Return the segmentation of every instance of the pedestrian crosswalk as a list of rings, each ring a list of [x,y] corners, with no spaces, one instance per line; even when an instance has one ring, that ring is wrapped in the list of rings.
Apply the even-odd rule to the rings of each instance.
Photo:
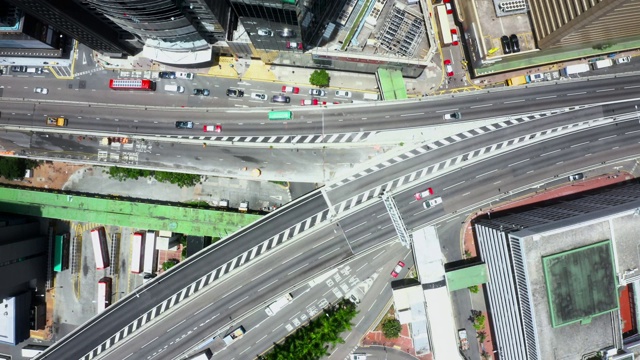
[[[186,139],[204,141],[210,141],[232,143],[253,143],[276,144],[309,144],[332,143],[349,143],[362,142],[375,135],[377,131],[366,131],[362,132],[356,132],[333,134],[323,134],[300,135],[266,136],[171,136],[169,135],[164,137],[179,139]]]

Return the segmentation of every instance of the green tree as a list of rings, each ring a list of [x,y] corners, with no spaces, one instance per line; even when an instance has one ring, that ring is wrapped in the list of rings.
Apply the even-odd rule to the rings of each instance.
[[[162,267],[163,270],[165,271],[171,268],[180,262],[176,259],[168,259],[167,261],[163,262]]]
[[[402,329],[402,327],[400,323],[397,319],[391,318],[387,318],[382,324],[382,331],[385,337],[389,339],[391,339],[398,338]]]
[[[310,84],[321,87],[325,87],[329,86],[330,78],[330,77],[326,70],[322,69],[318,70],[315,70],[311,75],[309,79]]]
[[[17,179],[23,179],[27,169],[32,169],[38,166],[38,162],[21,158],[12,157],[8,157],[2,156],[0,159],[0,176],[10,180]]]
[[[477,285],[473,285],[468,288],[470,292],[475,294],[479,292],[479,287]]]
[[[485,331],[478,331],[476,336],[479,342],[483,343],[485,340],[487,335]]]

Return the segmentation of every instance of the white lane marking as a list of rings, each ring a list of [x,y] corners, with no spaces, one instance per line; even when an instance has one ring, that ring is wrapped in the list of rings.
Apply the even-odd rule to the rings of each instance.
[[[535,98],[538,100],[545,99],[554,98],[558,96],[556,95],[552,95],[554,96],[547,96]]]
[[[127,359],[133,355],[133,353],[130,354],[122,359],[122,360],[126,360]]]
[[[595,92],[603,92],[612,91],[616,90],[612,88],[610,89],[604,89],[598,90]]]
[[[245,300],[248,299],[248,296],[245,297],[237,302],[229,306],[229,310],[230,309],[235,306],[239,304]]]
[[[436,111],[436,113],[449,112],[458,110],[458,108],[454,108],[456,109],[449,109]]]
[[[145,347],[153,342],[159,338],[157,337],[153,339],[141,347],[141,349]]]
[[[400,116],[402,117],[409,116],[424,115],[424,113],[413,113],[411,114],[401,114]]]
[[[385,250],[382,250],[379,254],[373,257],[372,260],[374,260],[385,252]]]
[[[630,134],[638,132],[640,132],[640,130],[636,130],[634,131],[627,132],[624,134]]]
[[[462,194],[462,196],[465,196],[470,194],[470,192],[469,192]]]
[[[598,139],[599,141],[615,137],[618,135],[612,135],[610,136],[609,136]]]
[[[540,156],[544,156],[555,153],[556,152],[562,151],[560,150],[562,149],[559,149],[549,152],[541,154]]]
[[[525,162],[531,159],[527,158],[527,159],[516,162],[509,165],[507,166],[509,167]]]
[[[315,248],[333,239],[334,238],[330,238],[326,240],[313,246],[312,248]]]
[[[341,248],[337,248],[319,257],[318,259],[322,259],[322,258],[327,256],[334,252],[339,250]]]
[[[498,171],[498,169],[494,169],[494,170],[481,174],[476,176],[476,178],[480,178],[481,177],[497,171]]]
[[[208,305],[200,309],[196,312],[193,314],[196,315],[201,312],[203,311],[214,304],[216,302],[213,302]]]
[[[298,268],[288,273],[287,275],[290,275],[299,270],[300,270],[308,265],[308,263],[305,264]]]
[[[636,88],[640,87],[640,85],[635,85],[637,86],[629,86],[623,88],[626,89]]]
[[[577,144],[571,146],[571,148],[577,147],[585,144],[587,144],[590,142],[585,142]]]
[[[508,101],[504,102],[504,104],[508,104],[513,103],[524,102],[525,100],[523,99],[519,99],[521,100],[516,100]]]
[[[493,183],[494,184],[502,183],[501,182],[501,180],[498,181]]]
[[[352,230],[356,228],[365,224],[366,222],[367,221],[363,222],[347,230],[344,231],[347,232]]]
[[[167,332],[169,332],[178,326],[186,321],[186,319],[183,320],[166,331]]]
[[[570,93],[566,95],[568,96],[579,95],[586,94],[586,92],[579,92],[577,93]]]
[[[368,265],[368,263],[364,263],[361,267],[356,270],[356,272],[360,271],[361,269]]]
[[[359,241],[364,238],[365,238],[371,235],[373,233],[369,233],[367,234],[362,236],[352,241],[351,243],[355,243]]]
[[[259,292],[266,288],[267,287],[271,286],[272,285],[279,280],[277,280],[277,279],[272,282],[264,286],[259,289],[258,288],[258,292]]]
[[[559,161],[561,162],[557,162],[556,165],[559,165],[563,163],[563,161]]]
[[[527,174],[535,172],[533,171],[535,170],[531,170],[527,172]]]
[[[481,105],[472,106],[469,108],[477,108],[491,106],[494,104],[483,104]]]
[[[460,182],[445,188],[443,188],[443,191],[454,187],[458,185],[462,184],[466,181],[462,181]]]

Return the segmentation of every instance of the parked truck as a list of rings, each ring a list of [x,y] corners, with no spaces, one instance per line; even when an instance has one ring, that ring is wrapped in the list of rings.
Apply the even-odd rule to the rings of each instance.
[[[460,345],[461,350],[467,350],[469,349],[469,345],[467,335],[467,333],[465,329],[461,329],[457,331],[459,332],[458,333]]]
[[[239,326],[239,327],[232,331],[230,334],[223,338],[224,344],[229,345],[235,341],[243,336],[245,332],[245,329],[241,326]]]
[[[283,308],[287,305],[293,300],[293,296],[289,293],[281,297],[277,300],[269,305],[265,310],[266,313],[270,316],[272,316]]]
[[[248,201],[244,200],[245,201],[241,201],[239,208],[238,207],[239,212],[245,212],[245,214],[248,210],[248,208],[249,204]]]
[[[67,126],[68,122],[68,121],[66,118],[62,117],[56,117],[58,118],[52,117],[48,117],[46,123],[49,126],[54,126],[63,127]]]
[[[210,360],[213,356],[212,351],[209,349],[206,350],[190,357],[185,360]]]
[[[613,60],[609,58],[607,59],[599,60],[592,63],[593,69],[596,70],[608,67],[613,66]]]
[[[577,65],[572,65],[568,66],[563,69],[560,70],[561,75],[564,77],[569,77],[570,75],[577,74],[584,72],[587,72],[591,70],[588,64],[575,64]]]

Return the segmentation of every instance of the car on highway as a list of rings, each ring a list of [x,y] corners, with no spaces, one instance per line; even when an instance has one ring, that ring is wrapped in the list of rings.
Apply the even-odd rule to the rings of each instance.
[[[37,87],[35,88],[34,89],[34,93],[39,93],[44,95],[48,94],[48,90],[47,88]]]
[[[290,103],[290,98],[289,96],[281,95],[274,95],[272,98],[272,102],[275,103]]]
[[[367,360],[367,354],[363,353],[355,353],[350,355],[350,360]]]
[[[424,202],[423,205],[424,208],[427,209],[431,208],[437,205],[442,203],[442,199],[441,197],[437,197]]]
[[[417,200],[420,200],[428,196],[433,195],[433,189],[430,187],[425,190],[421,192],[418,192],[414,194],[414,198]]]
[[[310,95],[315,96],[319,96],[321,97],[326,96],[326,91],[319,89],[310,89],[309,92]]]
[[[302,100],[300,102],[301,106],[308,105],[318,105],[318,99],[314,99],[316,98],[312,99],[308,99]]]
[[[175,123],[175,127],[181,129],[191,129],[194,127],[194,123],[191,121],[176,121]]]
[[[448,77],[450,77],[454,76],[453,68],[452,65],[451,60],[447,59],[444,61],[445,70]]]
[[[335,96],[339,97],[343,97],[350,98],[352,95],[353,94],[349,91],[339,90],[335,92]]]
[[[287,48],[290,49],[297,49],[302,50],[303,48],[303,44],[300,42],[287,42],[286,45]]]
[[[226,91],[226,95],[229,97],[243,97],[244,95],[244,91],[237,89],[227,89]]]
[[[220,133],[222,129],[221,125],[219,124],[215,125],[204,125],[203,130],[205,132],[213,132]]]
[[[584,179],[585,177],[583,173],[578,173],[571,175],[568,177],[569,181],[575,181]]]
[[[298,87],[286,86],[282,86],[282,90],[280,90],[284,93],[289,93],[298,94],[300,90]]]
[[[452,10],[451,0],[444,0],[444,3],[447,15],[448,14],[453,14],[453,8]]]
[[[501,37],[501,42],[503,50],[503,54],[509,54],[513,51],[511,51],[511,46],[509,38],[505,35]]]
[[[516,34],[512,34],[510,37],[510,41],[511,47],[513,53],[517,53],[520,52],[519,40]]]
[[[391,273],[391,275],[393,278],[397,278],[400,272],[401,272],[405,265],[405,263],[401,261],[398,261],[398,262],[394,268]]]
[[[193,95],[209,96],[210,94],[210,90],[208,89],[194,89],[193,91]]]
[[[443,118],[445,120],[457,120],[461,119],[461,113],[459,112],[452,112],[454,113],[449,113],[444,115]]]
[[[176,73],[174,72],[159,72],[158,75],[159,78],[164,79],[176,79]]]
[[[11,66],[11,71],[14,72],[27,72],[27,66]]]
[[[252,93],[251,96],[252,99],[260,100],[262,101],[267,100],[267,95],[263,93]]]
[[[176,78],[181,79],[186,79],[191,80],[194,78],[194,74],[193,73],[183,72],[177,72],[176,74]]]
[[[452,45],[456,46],[459,45],[459,37],[457,31],[457,29],[451,29]]]
[[[271,30],[267,29],[258,29],[257,33],[258,33],[259,36],[273,36],[274,34]]]

